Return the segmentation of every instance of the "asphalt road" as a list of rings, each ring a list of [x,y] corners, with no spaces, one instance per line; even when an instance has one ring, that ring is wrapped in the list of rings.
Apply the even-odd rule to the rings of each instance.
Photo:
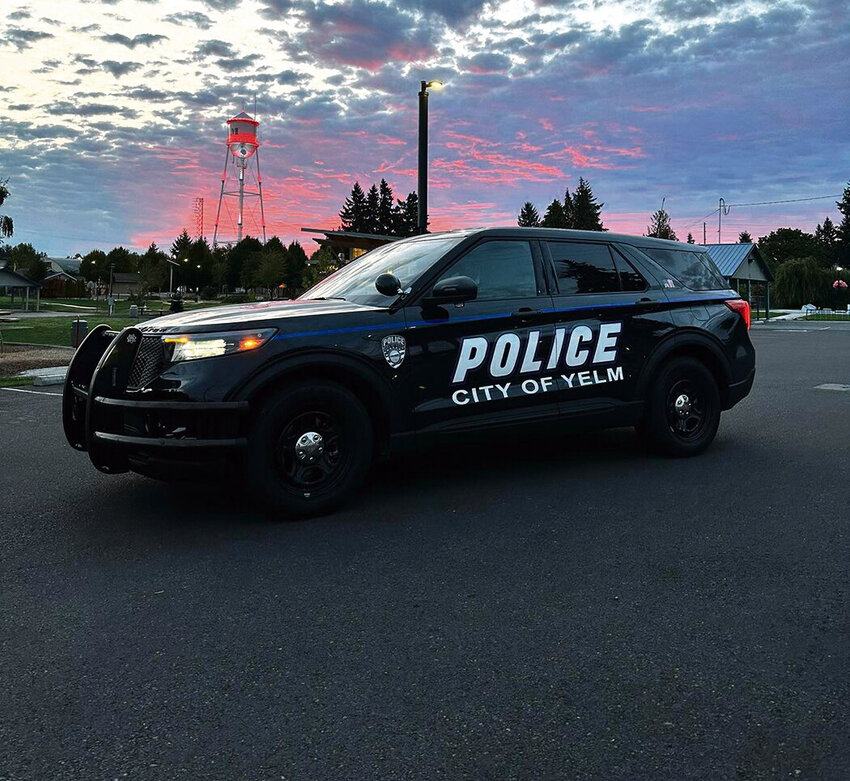
[[[850,329],[814,324],[753,329],[760,367],[753,394],[723,418],[718,439],[707,455],[676,462],[645,455],[629,430],[435,453],[382,466],[357,504],[325,520],[275,523],[254,512],[234,483],[226,496],[213,487],[172,488],[136,476],[101,476],[62,440],[58,397],[0,391],[0,779],[425,779],[850,778],[850,393],[815,389],[820,383],[850,383]]]

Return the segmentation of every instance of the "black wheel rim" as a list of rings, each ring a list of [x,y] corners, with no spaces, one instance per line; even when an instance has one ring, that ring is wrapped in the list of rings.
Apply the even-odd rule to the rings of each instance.
[[[688,379],[679,379],[672,384],[667,396],[666,411],[668,425],[673,435],[682,440],[689,441],[698,438],[704,430],[708,416],[707,403],[704,395],[696,383]]]
[[[310,411],[296,415],[284,425],[277,443],[278,466],[285,483],[292,488],[302,492],[312,492],[319,491],[331,485],[340,473],[345,461],[340,428],[334,416],[322,411]]]

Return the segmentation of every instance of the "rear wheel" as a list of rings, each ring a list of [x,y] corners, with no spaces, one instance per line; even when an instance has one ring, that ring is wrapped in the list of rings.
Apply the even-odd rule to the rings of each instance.
[[[650,389],[646,401],[644,419],[638,427],[639,434],[653,449],[670,456],[685,457],[703,452],[714,440],[719,424],[721,408],[719,390],[712,374],[704,364],[693,358],[675,358],[661,368]]]
[[[322,381],[291,386],[269,397],[255,414],[249,436],[246,464],[248,479],[269,509],[288,517],[318,515],[328,512],[341,504],[362,484],[371,463],[373,444],[373,430],[368,413],[354,394],[335,383]]]

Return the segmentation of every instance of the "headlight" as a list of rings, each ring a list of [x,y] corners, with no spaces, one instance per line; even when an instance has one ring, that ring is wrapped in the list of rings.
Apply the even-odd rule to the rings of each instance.
[[[276,328],[249,331],[236,331],[228,332],[166,335],[161,338],[166,350],[166,357],[171,363],[182,361],[221,356],[258,349],[276,333]]]

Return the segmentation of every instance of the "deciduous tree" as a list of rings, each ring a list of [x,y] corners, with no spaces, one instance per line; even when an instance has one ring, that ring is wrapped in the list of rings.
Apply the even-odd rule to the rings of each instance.
[[[7,238],[12,237],[14,227],[12,218],[6,215],[0,214],[0,237]],[[0,207],[9,198],[10,194],[8,188],[8,179],[0,181]]]

